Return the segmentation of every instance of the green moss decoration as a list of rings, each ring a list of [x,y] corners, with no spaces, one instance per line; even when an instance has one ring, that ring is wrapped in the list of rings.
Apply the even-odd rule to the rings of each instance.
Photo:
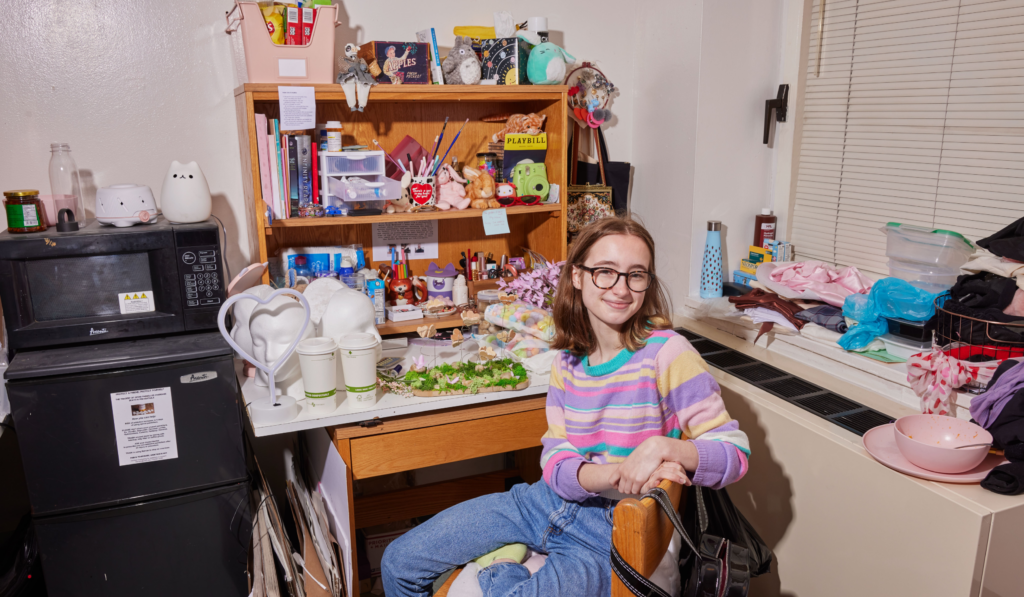
[[[479,363],[445,363],[420,372],[410,370],[405,374],[404,381],[412,390],[426,392],[478,393],[493,388],[509,388],[517,386],[528,380],[528,373],[522,365],[510,359],[496,359],[484,363],[481,370],[477,370]],[[502,377],[506,374],[511,374],[511,377]]]

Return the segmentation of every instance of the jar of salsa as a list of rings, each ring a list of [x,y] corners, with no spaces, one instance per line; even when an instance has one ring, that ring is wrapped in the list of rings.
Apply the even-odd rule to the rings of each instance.
[[[4,205],[9,233],[28,233],[46,231],[47,227],[43,215],[43,205],[38,196],[39,190],[16,190],[4,192]]]

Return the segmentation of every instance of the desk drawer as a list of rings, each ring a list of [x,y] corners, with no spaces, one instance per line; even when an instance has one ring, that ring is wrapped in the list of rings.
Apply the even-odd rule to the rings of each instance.
[[[449,424],[352,439],[351,445],[353,479],[361,479],[499,453],[540,446],[542,436],[547,430],[546,414],[544,408],[528,411]]]

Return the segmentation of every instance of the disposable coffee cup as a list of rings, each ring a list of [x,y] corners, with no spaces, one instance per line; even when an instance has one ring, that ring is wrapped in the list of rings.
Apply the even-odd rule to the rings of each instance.
[[[377,383],[376,370],[378,338],[370,333],[355,333],[342,336],[339,340],[339,356],[341,360],[349,408],[354,409],[365,409],[373,406],[377,401]]]
[[[313,412],[326,413],[334,411],[337,406],[337,344],[333,339],[319,337],[306,339],[299,343],[296,349],[299,359],[307,405]]]

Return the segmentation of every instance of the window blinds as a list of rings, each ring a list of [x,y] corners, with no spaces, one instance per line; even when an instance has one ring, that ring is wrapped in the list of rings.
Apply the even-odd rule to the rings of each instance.
[[[886,275],[885,236],[878,229],[891,221],[957,231],[976,241],[1024,215],[1024,0],[825,0],[823,38],[818,76],[819,0],[813,0],[803,116],[792,239],[800,259],[818,259]]]

